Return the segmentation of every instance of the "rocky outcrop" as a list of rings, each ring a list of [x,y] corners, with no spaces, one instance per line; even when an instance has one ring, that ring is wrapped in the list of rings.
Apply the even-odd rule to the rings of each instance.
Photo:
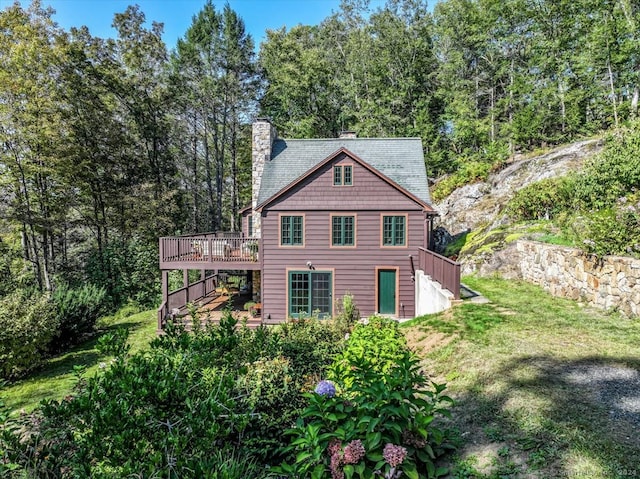
[[[532,183],[548,178],[562,176],[569,172],[581,169],[585,160],[601,150],[602,145],[600,140],[585,140],[566,146],[557,148],[546,154],[526,159],[517,159],[500,171],[490,175],[486,182],[474,183],[457,189],[443,201],[435,205],[441,216],[439,224],[452,235],[487,225],[499,226],[506,220],[500,217],[500,212],[518,190]]]
[[[440,248],[445,248],[447,243],[466,233],[465,245],[458,260],[462,263],[462,275],[473,273],[483,276],[496,274],[509,279],[521,279],[537,284],[555,296],[578,300],[589,305],[608,310],[616,310],[628,316],[640,316],[640,259],[614,256],[596,257],[578,249],[527,240],[538,236],[525,224],[512,224],[501,211],[518,190],[532,183],[548,178],[562,176],[581,169],[586,159],[599,152],[602,147],[600,140],[588,140],[557,149],[535,158],[518,160],[501,171],[490,176],[487,182],[471,184],[457,190],[437,206],[442,218],[439,227]]]

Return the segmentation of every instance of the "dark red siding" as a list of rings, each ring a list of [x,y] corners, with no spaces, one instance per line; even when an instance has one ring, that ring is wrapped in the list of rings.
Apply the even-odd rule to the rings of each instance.
[[[370,315],[376,311],[376,279],[377,269],[398,269],[399,296],[396,300],[399,318],[410,318],[414,316],[414,286],[409,255],[413,255],[417,262],[418,247],[426,245],[425,230],[425,214],[422,207],[366,169],[346,156],[327,166],[263,211],[262,226],[263,269],[262,282],[262,312],[266,322],[274,322],[286,319],[288,293],[287,270],[308,270],[309,261],[317,271],[333,271],[333,302],[340,301],[345,292],[352,292],[362,315]],[[407,240],[405,247],[381,247],[382,214],[398,215],[407,214]],[[283,214],[304,214],[304,247],[280,247],[279,242],[279,217]],[[355,215],[356,219],[355,247],[331,247],[331,214]],[[353,186],[333,186],[333,168],[335,164],[353,164]]]

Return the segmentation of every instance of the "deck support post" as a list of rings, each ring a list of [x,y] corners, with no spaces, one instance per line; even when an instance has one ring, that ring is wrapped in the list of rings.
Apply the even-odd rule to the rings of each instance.
[[[169,271],[165,270],[161,271],[162,294],[162,301],[167,301],[168,299],[168,275]]]
[[[190,299],[189,298],[189,280],[188,271],[190,270],[184,269],[183,270],[183,285],[185,289],[186,299],[186,304],[188,304]]]

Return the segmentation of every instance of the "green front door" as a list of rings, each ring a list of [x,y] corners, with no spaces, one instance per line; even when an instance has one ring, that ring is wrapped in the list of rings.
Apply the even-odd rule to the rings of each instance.
[[[396,314],[396,270],[378,270],[378,312],[381,314]]]

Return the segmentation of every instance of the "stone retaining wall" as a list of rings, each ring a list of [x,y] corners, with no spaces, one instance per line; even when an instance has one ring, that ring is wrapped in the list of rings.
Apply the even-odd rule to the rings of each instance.
[[[516,247],[517,253],[513,259],[518,262],[522,279],[538,284],[553,295],[582,301],[590,305],[609,310],[615,309],[628,316],[640,316],[640,260],[626,257],[608,256],[599,259],[577,249],[530,241],[518,241]]]

